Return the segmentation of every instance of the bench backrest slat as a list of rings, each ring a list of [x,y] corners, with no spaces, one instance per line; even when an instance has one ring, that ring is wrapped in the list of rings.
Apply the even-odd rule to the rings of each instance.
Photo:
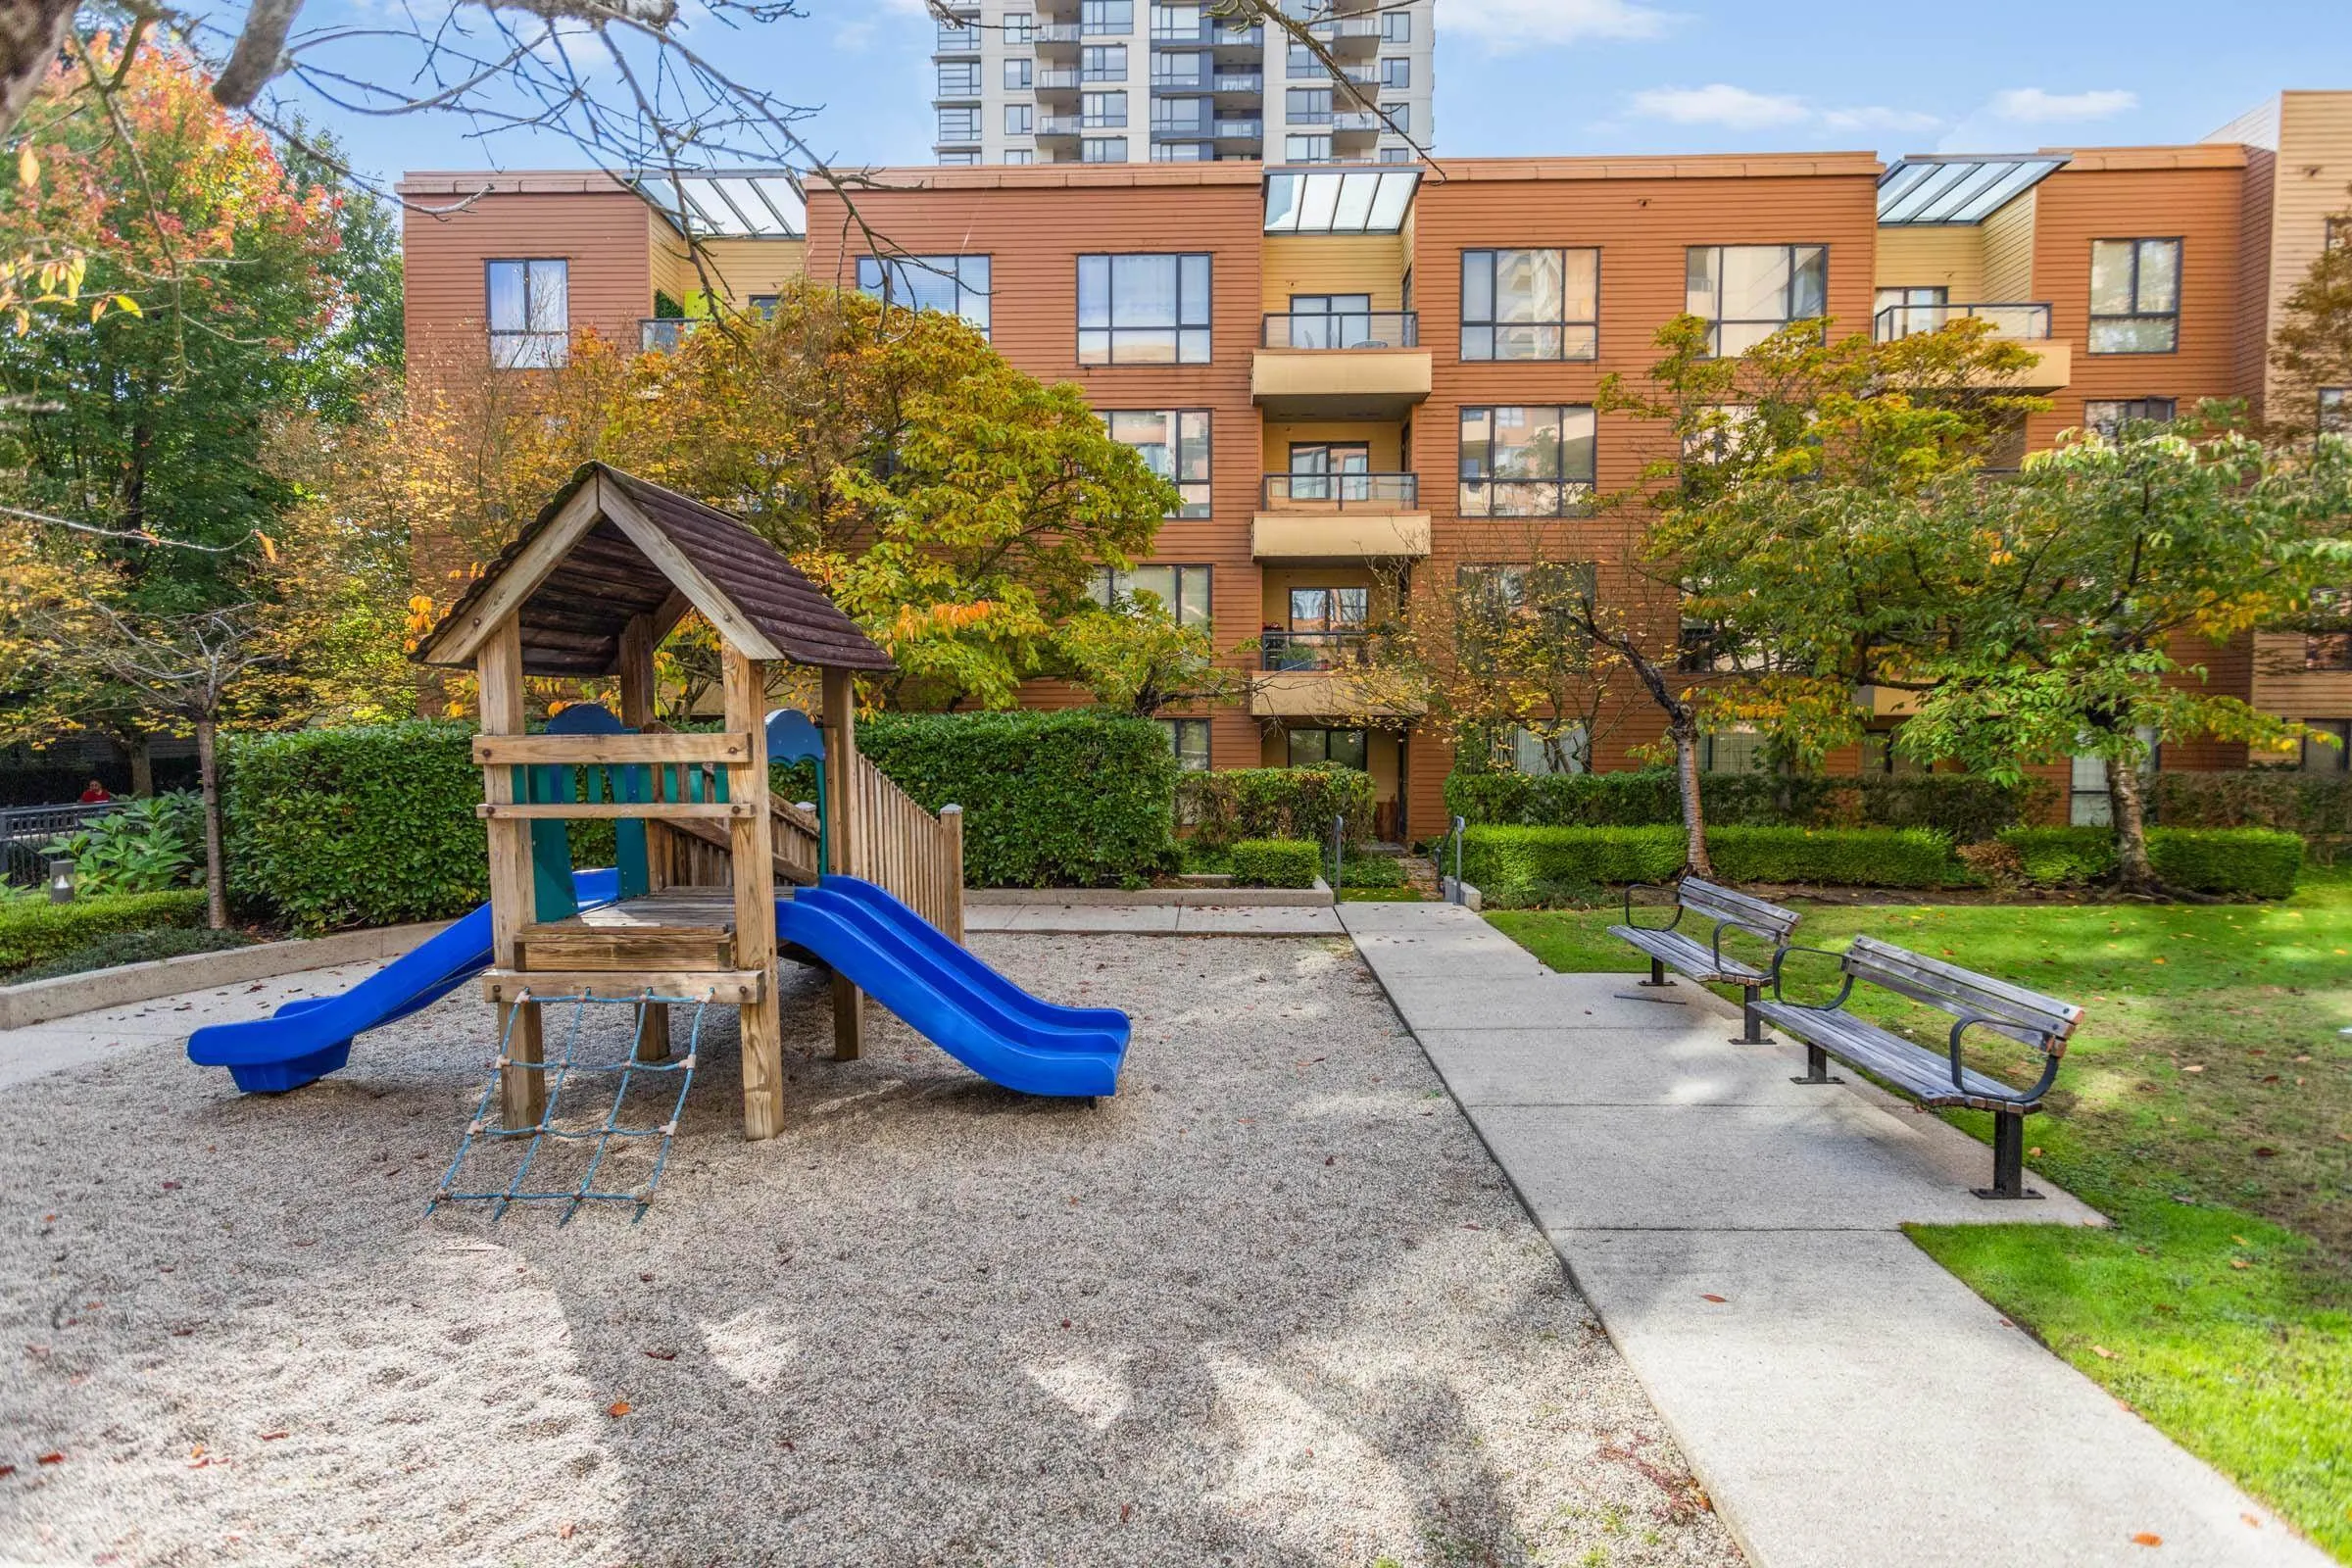
[[[1778,944],[1786,942],[1802,917],[1797,912],[1783,908],[1768,902],[1695,877],[1686,877],[1678,885],[1678,901],[1685,908],[1719,923],[1727,921],[1759,933]]]
[[[2082,1020],[2082,1007],[1867,936],[1856,937],[1844,956],[1843,967],[1852,976],[1951,1014],[1974,1014],[1986,1020],[1986,1027],[2031,1045],[2048,1041],[2053,1050],[2061,1047]]]

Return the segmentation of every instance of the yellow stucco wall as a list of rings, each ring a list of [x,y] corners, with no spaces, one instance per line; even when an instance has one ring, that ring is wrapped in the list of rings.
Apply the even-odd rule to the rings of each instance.
[[[1974,303],[1984,301],[1984,235],[1976,226],[1916,226],[1894,225],[1879,229],[1875,280],[1878,288],[1942,286],[1951,304]]]
[[[1982,283],[1984,303],[2028,303],[2036,300],[2033,269],[2037,193],[2031,189],[1994,212],[1982,223]]]
[[[1271,236],[1265,239],[1261,255],[1262,310],[1273,315],[1288,312],[1293,294],[1367,293],[1374,312],[1401,310],[1402,278],[1408,253],[1398,235],[1353,236]]]

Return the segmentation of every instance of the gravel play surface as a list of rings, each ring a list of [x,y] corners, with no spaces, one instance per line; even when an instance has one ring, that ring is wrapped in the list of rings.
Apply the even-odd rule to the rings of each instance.
[[[492,1014],[466,993],[360,1042],[347,1071],[287,1097],[246,1099],[165,1045],[0,1091],[0,1561],[146,1564],[1031,1565],[1720,1564],[1740,1559],[1640,1390],[1348,944],[1320,939],[976,937],[980,955],[1053,1000],[1125,1006],[1137,1021],[1120,1096],[1095,1104],[1025,1100],[978,1081],[877,1007],[863,1062],[833,1063],[822,986],[786,967],[787,1128],[770,1144],[742,1142],[733,1017],[716,1009],[666,1174],[650,1211],[515,1209],[494,1226],[478,1208],[422,1212],[483,1085]]]

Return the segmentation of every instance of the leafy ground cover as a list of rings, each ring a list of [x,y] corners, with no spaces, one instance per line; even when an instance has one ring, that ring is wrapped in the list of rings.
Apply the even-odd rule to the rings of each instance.
[[[114,933],[69,950],[55,957],[0,975],[0,985],[63,977],[110,967],[190,955],[222,951],[254,945],[259,939],[247,932],[234,929],[216,931],[200,927],[171,927]]]
[[[2341,1558],[2352,1554],[2352,1040],[2337,1032],[2352,1025],[2352,868],[2308,869],[2294,899],[2275,905],[1807,906],[1800,941],[1833,949],[1863,931],[2081,1003],[2089,1010],[2044,1114],[2028,1123],[2031,1164],[2116,1220],[2106,1232],[2034,1225],[1917,1227],[1918,1244],[2060,1354],[2284,1514]],[[1636,968],[1629,949],[1605,936],[1619,909],[1497,912],[1489,918],[1557,970]],[[1942,1040],[1926,1010],[1877,996],[1863,1009],[1922,1040]],[[1789,966],[1790,996],[1827,995],[1828,959]],[[1986,1051],[1975,1064],[2022,1082],[2020,1060]],[[1956,1124],[1988,1139],[1987,1117],[1957,1114]]]

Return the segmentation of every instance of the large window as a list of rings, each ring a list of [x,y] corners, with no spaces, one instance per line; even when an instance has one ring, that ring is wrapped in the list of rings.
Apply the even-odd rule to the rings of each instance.
[[[2310,733],[2301,741],[2299,762],[2301,770],[2308,773],[2342,774],[2352,770],[2352,719],[2304,719]],[[2329,745],[2322,736],[2331,737],[2335,744]]]
[[[1883,287],[1876,290],[1874,301],[1874,332],[1879,339],[1887,340],[1939,330],[1948,318],[1948,288],[1941,286],[1911,286],[1907,287]]]
[[[1154,56],[1152,74],[1152,85],[1158,86],[1202,88],[1211,84],[1213,74],[1210,55],[1199,52],[1160,52]]]
[[[1212,100],[1206,97],[1164,96],[1155,98],[1152,105],[1152,129],[1158,133],[1207,135],[1211,132],[1213,117]]]
[[[1690,248],[1687,253],[1687,311],[1710,323],[1710,352],[1720,358],[1740,355],[1792,322],[1817,318],[1827,315],[1827,248],[1822,246],[1719,246]]]
[[[937,255],[882,259],[862,256],[858,262],[858,284],[861,293],[906,309],[943,311],[959,316],[986,336],[991,330],[991,257]]]
[[[1081,51],[1080,74],[1082,81],[1125,81],[1127,74],[1127,49],[1124,44],[1084,46]]]
[[[1119,33],[1131,32],[1134,26],[1133,0],[1081,0],[1080,13],[1081,32],[1087,34]]]
[[[1571,775],[1591,772],[1591,741],[1588,727],[1581,721],[1568,720],[1537,725],[1515,724],[1501,738],[1498,760],[1506,763],[1511,771],[1527,776]]]
[[[1102,164],[1123,163],[1127,161],[1127,143],[1125,137],[1087,137],[1080,141],[1080,162],[1091,164]]]
[[[1383,24],[1382,39],[1388,43],[1409,43],[1412,35],[1410,11],[1393,9],[1384,12],[1382,18]]]
[[[1004,105],[1004,128],[1007,135],[1031,135],[1034,129],[1034,105],[1022,103]]]
[[[1294,124],[1330,124],[1334,114],[1333,90],[1327,87],[1290,87],[1285,92],[1285,119]]]
[[[2092,245],[2088,350],[2095,354],[2169,353],[2178,350],[2181,246],[2179,238],[2099,240]]]
[[[1380,107],[1382,114],[1385,118],[1384,129],[1398,135],[1409,136],[1412,132],[1410,104],[1403,102],[1383,102]]]
[[[1152,472],[1176,486],[1182,501],[1172,516],[1183,518],[1207,518],[1211,512],[1210,458],[1210,413],[1205,410],[1174,410],[1166,411],[1110,411],[1102,415],[1112,438],[1137,450]]]
[[[2083,426],[2112,442],[2132,425],[2147,423],[2170,424],[2177,416],[2177,401],[2169,398],[2143,398],[2129,400],[2089,400],[2085,402]]]
[[[940,108],[937,113],[937,140],[943,143],[970,142],[980,140],[978,107]]]
[[[1294,134],[1285,136],[1285,157],[1288,162],[1303,164],[1322,164],[1334,161],[1334,138],[1328,134]]]
[[[1465,516],[1558,516],[1574,514],[1590,497],[1595,473],[1593,410],[1586,406],[1538,406],[1534,407],[1466,407],[1460,410],[1458,514]]]
[[[1078,260],[1078,360],[1081,365],[1157,364],[1203,364],[1211,362],[1210,307],[1211,262],[1207,254],[1082,255]]]
[[[1384,88],[1398,89],[1408,89],[1411,85],[1411,60],[1405,57],[1383,58],[1380,64],[1380,83]]]
[[[1460,356],[1465,361],[1592,359],[1597,352],[1598,250],[1515,249],[1463,251]]]
[[[1209,720],[1202,718],[1164,718],[1157,721],[1166,732],[1180,770],[1187,772],[1205,772],[1211,770]]]
[[[1030,90],[1034,83],[1034,60],[1030,58],[1006,59],[1004,63],[1004,84],[1006,90]]]
[[[1325,68],[1313,49],[1302,43],[1293,42],[1288,47],[1286,58],[1286,75],[1291,78],[1316,78],[1325,74]]]
[[[1368,770],[1367,732],[1362,729],[1294,728],[1287,732],[1287,762],[1292,767],[1305,767],[1329,763],[1359,770]]]
[[[566,259],[513,259],[489,261],[486,265],[487,311],[492,366],[498,369],[559,368],[567,363],[568,339]]]
[[[1765,771],[1765,736],[1750,730],[1729,730],[1702,736],[1700,742],[1700,763],[1702,771],[1716,773],[1757,773]]]
[[[977,60],[941,61],[937,67],[937,84],[938,96],[945,97],[978,96],[980,92],[980,64]]]
[[[1148,594],[1164,611],[1182,624],[1206,629],[1211,623],[1210,594],[1211,567],[1206,564],[1142,564],[1124,572],[1105,567],[1099,570],[1093,588],[1093,598],[1107,609],[1121,600]]]
[[[1081,128],[1123,128],[1128,122],[1128,94],[1121,91],[1085,92],[1081,96]]]

